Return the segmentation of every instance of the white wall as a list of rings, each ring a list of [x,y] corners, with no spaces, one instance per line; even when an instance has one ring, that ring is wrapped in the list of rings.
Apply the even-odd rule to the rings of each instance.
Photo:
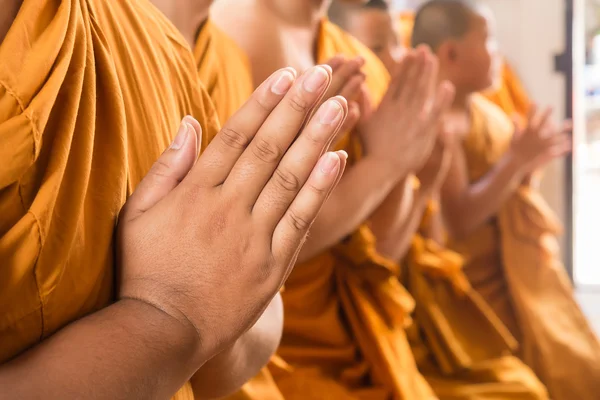
[[[532,99],[539,104],[552,106],[560,119],[564,118],[565,96],[564,76],[554,71],[554,55],[562,53],[565,46],[564,0],[480,0],[493,10],[497,20],[497,32],[501,49],[518,73]],[[563,221],[565,221],[565,176],[564,160],[559,160],[547,168],[542,186],[542,191],[547,200]],[[562,244],[564,250],[564,239]]]

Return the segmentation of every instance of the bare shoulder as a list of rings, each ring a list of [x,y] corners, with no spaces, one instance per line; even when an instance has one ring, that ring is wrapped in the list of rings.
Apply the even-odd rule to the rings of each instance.
[[[284,66],[284,47],[279,34],[279,25],[277,19],[262,6],[260,2],[248,0],[218,0],[211,8],[211,20],[238,44],[246,54],[252,66],[253,79],[255,87],[266,79],[273,71]]]

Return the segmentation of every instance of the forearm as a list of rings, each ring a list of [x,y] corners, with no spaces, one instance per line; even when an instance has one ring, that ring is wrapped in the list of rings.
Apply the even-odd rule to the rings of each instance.
[[[257,374],[268,362],[270,358],[275,352],[281,339],[283,324],[283,306],[281,297],[278,293],[262,316],[251,329],[237,340],[235,344],[219,354],[202,366],[191,379],[192,386],[196,398],[209,399],[224,397],[236,391],[245,383]]]
[[[428,191],[416,190],[411,185],[408,185],[410,192],[405,193],[403,203],[406,203],[399,209],[405,209],[405,212],[398,212],[397,219],[386,226],[383,218],[378,222],[373,221],[372,228],[374,233],[377,238],[377,249],[379,253],[395,261],[400,261],[406,254],[412,242],[414,236],[418,231],[424,212],[429,200]]]
[[[167,399],[174,395],[201,365],[198,349],[199,343],[197,334],[193,326],[186,326],[173,317],[154,307],[136,300],[123,300],[71,324],[25,353],[0,367],[0,398],[20,398],[24,399],[49,398],[120,399]]]
[[[389,165],[384,162],[366,157],[347,170],[337,187],[324,205],[312,227],[307,241],[304,245],[298,259],[300,262],[311,258],[336,244],[354,231],[373,214],[403,177]]]
[[[452,198],[443,198],[444,219],[449,232],[454,237],[463,237],[470,234],[496,214],[507,199],[514,193],[525,177],[525,173],[508,152],[495,166],[490,172],[477,182],[469,185],[461,194]]]

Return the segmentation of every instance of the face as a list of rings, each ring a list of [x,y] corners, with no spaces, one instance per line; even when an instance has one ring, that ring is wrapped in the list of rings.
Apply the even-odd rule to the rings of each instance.
[[[499,81],[500,73],[500,59],[497,52],[497,43],[494,28],[494,22],[491,16],[483,13],[473,16],[469,32],[462,38],[449,45],[444,56],[449,77],[457,87],[466,92],[475,92],[490,88]]]
[[[391,70],[402,50],[399,44],[397,30],[389,13],[383,10],[369,9],[363,9],[353,12],[349,17],[348,24],[348,28],[351,34],[368,47],[380,58],[388,70]]]

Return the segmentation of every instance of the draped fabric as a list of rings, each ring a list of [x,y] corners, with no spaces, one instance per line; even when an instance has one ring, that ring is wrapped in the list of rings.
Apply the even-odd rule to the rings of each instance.
[[[214,135],[218,126],[215,113],[199,83],[192,52],[175,28],[146,0],[115,1],[101,0],[25,0],[0,49],[0,160],[0,261],[0,363],[13,358],[77,319],[109,305],[114,299],[113,233],[118,213],[126,199],[162,152],[171,143],[183,115],[192,114],[199,120],[207,136]],[[189,384],[177,396],[183,400],[193,398]]]

